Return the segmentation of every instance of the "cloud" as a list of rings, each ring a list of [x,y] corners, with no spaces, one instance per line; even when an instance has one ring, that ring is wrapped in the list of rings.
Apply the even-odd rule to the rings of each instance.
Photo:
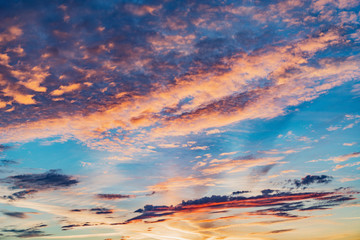
[[[281,229],[279,230],[274,230],[267,233],[270,234],[275,234],[287,232],[296,230],[294,229]]]
[[[1,161],[0,159],[0,166],[2,167],[6,167],[12,165],[18,164],[18,162],[13,160],[6,159],[2,159]]]
[[[42,230],[39,228],[47,227],[46,223],[29,228],[22,229],[6,228],[1,229],[2,232],[8,234],[13,234],[11,235],[7,235],[7,237],[27,238],[42,237],[50,236],[53,234],[47,234]]]
[[[239,152],[236,151],[234,152],[227,152],[219,154],[219,156],[224,156],[233,155]]]
[[[196,147],[191,147],[190,150],[206,150],[210,148],[207,146],[194,146]]]
[[[334,167],[333,170],[334,171],[338,170],[345,167],[351,167],[355,166],[360,165],[360,162],[354,162],[356,163],[351,163],[350,165],[350,163],[342,165],[339,164]]]
[[[87,212],[94,213],[99,215],[106,214],[111,214],[116,210],[103,207],[94,207],[96,208],[86,209],[71,209],[70,211],[74,213]]]
[[[39,192],[36,190],[31,189],[29,190],[24,190],[17,192],[14,193],[10,195],[6,195],[2,196],[3,199],[14,200],[21,199],[25,199],[27,197],[32,195],[33,194]]]
[[[175,148],[180,147],[180,145],[173,143],[162,143],[157,145],[161,148]]]
[[[321,176],[315,175],[308,175],[306,176],[300,180],[294,180],[293,183],[297,188],[311,185],[312,184],[326,184],[330,183],[333,179],[333,177],[325,175],[319,175]]]
[[[250,191],[236,191],[231,194],[233,195],[237,195],[246,193],[250,193]]]
[[[183,201],[179,204],[174,206],[163,206],[145,205],[143,209],[141,208],[135,211],[137,213],[141,213],[139,216],[129,219],[122,224],[126,224],[146,219],[168,216],[172,216],[180,213],[184,213],[207,212],[215,209],[215,210],[219,211],[234,208],[272,207],[252,212],[248,212],[249,215],[270,215],[285,218],[304,218],[304,217],[291,214],[287,212],[302,210],[310,210],[309,207],[321,210],[326,206],[331,206],[333,207],[341,204],[344,202],[353,200],[356,198],[350,196],[351,192],[313,192],[297,193],[283,192],[265,189],[262,195],[250,197],[219,195],[214,195],[210,197],[204,197],[199,199]],[[313,205],[305,205],[308,200],[314,200],[315,202],[311,201]]]
[[[334,131],[341,128],[342,127],[336,126],[331,126],[326,129],[329,131]]]
[[[133,198],[137,196],[135,195],[131,195],[115,194],[97,194],[96,197],[100,199],[107,200],[111,200],[124,199]]]
[[[23,212],[5,212],[4,210],[3,214],[10,217],[19,218],[27,218],[27,215]]]
[[[81,86],[81,84],[79,83],[75,83],[67,86],[60,86],[59,89],[57,89],[51,92],[50,94],[54,96],[58,96],[62,95],[66,93],[72,92],[79,89]]]
[[[208,135],[222,133],[222,131],[218,129],[214,129],[206,131],[206,135]]]
[[[4,145],[0,144],[0,152],[1,152],[5,150],[11,149],[11,146]]]
[[[155,139],[170,136],[204,132],[244,120],[273,118],[287,113],[287,108],[316,98],[329,90],[346,82],[359,75],[357,67],[359,60],[355,57],[348,57],[341,60],[334,58],[316,58],[317,54],[326,49],[335,48],[345,41],[345,37],[336,28],[307,35],[302,39],[287,41],[280,46],[264,46],[250,54],[238,50],[233,52],[232,45],[227,45],[230,39],[220,40],[201,40],[196,38],[198,51],[183,61],[189,61],[189,67],[184,67],[181,74],[176,72],[174,66],[164,66],[166,70],[154,71],[154,66],[166,56],[154,55],[152,51],[147,51],[147,45],[135,46],[123,43],[113,43],[113,49],[108,48],[111,42],[105,44],[106,48],[98,47],[92,50],[87,46],[83,46],[87,55],[94,55],[93,69],[87,69],[82,66],[69,66],[62,72],[70,72],[61,78],[63,82],[48,84],[44,81],[41,86],[58,91],[60,96],[67,86],[78,86],[78,78],[90,83],[79,92],[68,91],[60,102],[52,100],[52,96],[37,93],[7,84],[5,95],[14,97],[17,93],[21,94],[23,101],[19,100],[22,104],[38,104],[37,109],[42,113],[26,122],[8,120],[6,127],[0,129],[3,133],[0,141],[30,141],[36,138],[44,138],[63,135],[80,140],[93,148],[104,148],[116,151],[124,150],[131,139],[137,139],[137,143],[149,143]],[[208,59],[195,61],[198,65],[192,66],[194,59],[202,59],[201,49],[206,48],[205,53],[219,43],[224,45],[224,53],[216,53]],[[106,67],[100,59],[110,51],[115,55],[120,54],[119,59]],[[103,138],[105,134],[115,134],[111,129],[123,130],[124,134],[132,137]],[[149,75],[149,82],[137,80],[137,68],[142,69],[145,75]],[[118,86],[114,79],[123,78],[128,85],[125,92],[123,86]],[[144,59],[144,64],[137,61],[130,63],[133,56],[137,59]],[[128,73],[123,76],[121,73],[125,65],[131,68],[123,70]],[[17,112],[12,114],[10,119],[16,119]],[[161,74],[170,78],[162,77],[160,81],[157,76]],[[209,61],[213,64],[202,64],[201,61]],[[102,84],[98,79],[109,79]],[[135,86],[142,86],[140,90],[135,91]],[[158,35],[148,33],[147,38]],[[118,93],[128,92],[118,98]],[[72,55],[62,57],[68,60]],[[32,107],[23,110],[31,111]],[[51,75],[46,78],[56,77]]]
[[[78,180],[75,179],[71,176],[61,174],[59,170],[50,170],[44,173],[38,174],[26,174],[11,176],[1,180],[1,181],[11,185],[10,188],[13,189],[24,189],[43,190],[56,189],[61,188],[65,188],[70,187],[77,184]]]
[[[280,172],[283,174],[291,173],[298,172],[298,170],[297,170],[284,170]]]
[[[222,181],[217,174],[226,177],[248,174],[258,177],[269,173],[285,161],[285,155],[298,151],[286,148],[264,151],[265,157],[237,157],[240,153],[235,152],[221,154],[217,151],[239,151],[239,141],[223,142],[220,149],[216,149],[220,136],[230,139],[245,139],[243,134],[220,134],[225,128],[239,129],[244,125],[230,125],[255,119],[266,120],[289,114],[296,108],[301,111],[303,104],[325,95],[330,91],[359,77],[358,30],[356,19],[358,15],[357,1],[329,0],[297,1],[225,1],[220,4],[209,1],[165,1],[143,5],[138,1],[115,1],[67,2],[66,6],[53,3],[3,1],[0,40],[0,102],[1,114],[0,143],[25,142],[52,137],[83,144],[94,149],[120,152],[118,159],[105,159],[101,166],[132,160],[140,162],[154,149],[146,146],[156,146],[158,157],[166,157],[161,151],[172,152],[161,148],[178,147],[177,152],[193,149],[210,151],[218,160],[205,155],[195,168],[188,160],[171,164],[193,172],[184,176],[185,171],[177,171],[175,176],[160,164],[155,173],[165,172],[171,175],[169,179],[153,180],[143,186],[145,190],[161,192],[166,200],[192,191],[191,187],[215,186],[222,187]],[[3,198],[10,199],[26,198],[39,191],[46,191],[74,187],[79,181],[72,176],[52,171],[33,174],[14,173],[0,181],[14,191]],[[122,200],[134,195],[101,193],[98,178],[92,178],[96,188],[85,194],[76,192],[80,199],[88,197],[89,201]],[[273,201],[284,196],[276,196],[276,190],[265,189],[259,198],[245,199],[243,204],[258,204],[262,201]],[[187,139],[206,138],[210,141],[199,141],[199,145],[181,145],[182,139],[175,136],[183,136]],[[96,217],[96,212],[113,210],[114,206],[106,205],[98,211],[70,212],[65,214],[87,214]],[[314,178],[297,180],[299,185],[306,186],[327,180]],[[275,212],[279,215],[295,215],[284,211],[294,206],[282,205],[283,212]],[[98,164],[89,159],[84,164],[93,163],[87,170],[96,170]],[[181,157],[194,159],[191,154],[176,154]],[[297,140],[311,141],[310,138],[293,136]],[[287,138],[280,140],[272,145],[277,148]],[[160,220],[168,218],[167,213],[159,210],[158,215],[165,214]],[[141,199],[123,202],[136,205]],[[46,193],[41,201],[52,200]],[[37,204],[32,201],[16,201],[26,204]],[[72,203],[81,204],[77,197]],[[232,205],[228,198],[224,198],[227,204]],[[220,206],[210,201],[205,204]],[[154,201],[163,197],[156,195]],[[10,164],[2,161],[1,166]],[[291,173],[286,169],[282,173]],[[198,136],[188,134],[203,134]]]
[[[10,26],[10,27],[6,29],[6,31],[0,34],[0,44],[2,44],[8,42],[13,41],[17,38],[23,34],[22,28],[21,30],[18,26]]]
[[[160,182],[155,184],[148,187],[149,191],[156,192],[160,192],[165,191],[174,190],[191,187],[194,186],[214,186],[216,181],[217,180],[209,177],[195,177],[197,176],[182,177],[178,176],[180,177],[176,177],[170,178],[165,181]]]
[[[253,174],[257,175],[269,171],[273,166],[281,161],[285,157],[274,157],[256,158],[252,156],[244,156],[242,157],[238,157],[234,159],[227,159],[215,160],[211,161],[209,166],[206,166],[201,170],[203,174],[209,175],[212,174],[216,174],[224,172],[228,172],[231,173],[243,171],[253,167],[257,167],[257,168]]]
[[[276,149],[270,149],[272,150],[264,151],[259,151],[259,153],[269,154],[271,155],[276,154],[274,155],[281,154],[290,154],[300,152],[297,150],[291,150],[293,149],[281,151]]]
[[[357,142],[353,142],[349,143],[343,143],[343,146],[352,146],[357,144]]]
[[[94,208],[90,209],[91,212],[95,212],[97,214],[111,214],[115,211],[113,209],[103,208]]]
[[[344,182],[355,181],[360,180],[360,177],[343,177],[345,178],[341,178],[340,181],[340,182]]]
[[[61,174],[59,170],[49,170],[48,172],[37,174],[24,174],[11,176],[1,179],[0,182],[10,185],[8,188],[11,190],[26,189],[10,194],[12,195],[5,195],[1,198],[11,200],[24,199],[28,196],[40,191],[55,190],[63,188],[67,188],[77,184],[79,180],[77,180],[71,176],[65,175],[66,174]]]
[[[333,161],[335,163],[343,162],[348,160],[352,158],[355,158],[360,156],[360,152],[354,152],[352,153],[343,155],[336,157],[332,157],[327,160],[329,161]]]
[[[251,177],[253,181],[257,181],[261,177],[266,175],[276,164],[270,164],[268,165],[256,167],[254,167],[250,174],[250,178]]]

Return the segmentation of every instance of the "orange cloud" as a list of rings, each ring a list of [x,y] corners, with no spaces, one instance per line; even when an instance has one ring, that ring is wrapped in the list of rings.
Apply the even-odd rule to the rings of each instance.
[[[347,154],[336,157],[332,157],[327,160],[328,161],[333,161],[335,163],[343,162],[348,160],[352,158],[355,158],[360,156],[360,152],[356,152],[348,154]]]
[[[36,122],[13,125],[0,129],[3,133],[0,141],[28,141],[35,138],[43,138],[64,134],[85,142],[89,146],[96,148],[103,147],[116,149],[120,150],[122,145],[129,144],[130,138],[114,139],[109,146],[109,140],[102,139],[102,133],[114,128],[121,128],[125,131],[131,131],[133,135],[132,140],[136,139],[145,144],[159,138],[175,135],[183,135],[205,131],[210,128],[220,127],[243,120],[259,118],[269,119],[286,113],[286,108],[314,99],[328,90],[352,79],[360,74],[358,67],[359,61],[355,58],[349,58],[339,62],[330,59],[326,59],[319,62],[320,67],[313,67],[304,65],[311,56],[333,44],[339,43],[342,39],[337,33],[330,32],[285,46],[259,50],[256,54],[249,55],[242,53],[223,60],[229,71],[217,71],[225,66],[215,66],[213,71],[202,71],[176,78],[175,83],[169,84],[165,88],[161,85],[154,84],[153,90],[142,96],[131,93],[124,95],[118,103],[106,109],[86,115],[64,116],[60,119],[40,120]],[[82,86],[78,83],[62,86],[50,93],[54,96],[77,90]],[[185,99],[191,99],[176,109],[171,118],[161,115],[162,111],[176,107]],[[273,84],[266,88],[262,88],[259,84],[265,77]],[[26,99],[18,99],[18,101],[34,104],[33,95],[27,95]],[[289,68],[298,68],[297,72],[289,74],[285,71]],[[16,132],[21,132],[22,138],[16,137]]]
[[[4,32],[0,34],[0,44],[12,41],[21,36],[23,32],[22,31],[18,26],[11,26]]]
[[[193,186],[214,186],[215,184],[215,179],[211,178],[199,178],[190,176],[188,177],[178,177],[170,178],[163,182],[158,183],[154,185],[148,187],[150,192],[151,191],[156,191],[154,192],[163,191],[174,190],[178,189],[187,188]]]
[[[270,164],[280,163],[278,162],[284,158],[282,157],[270,157],[266,158],[262,158],[252,159],[254,158],[246,159],[235,159],[237,160],[229,159],[224,159],[210,162],[211,164],[201,170],[203,174],[209,175],[210,174],[217,174],[223,172],[228,172],[230,173],[243,171],[252,167],[259,166],[272,165]]]
[[[49,68],[48,66],[43,68],[38,66],[32,67],[34,68],[23,70],[11,70],[12,75],[20,80],[20,84],[28,88],[29,89],[39,92],[46,92],[47,88],[39,85],[51,74],[48,72]]]
[[[34,104],[37,102],[32,98],[36,95],[26,94],[19,91],[20,90],[13,89],[8,86],[4,89],[2,91],[4,95],[4,96],[8,96],[13,98],[14,100],[15,101],[21,104],[27,105]]]
[[[66,85],[68,86],[63,86],[63,85],[58,88],[60,89],[57,89],[51,92],[50,94],[54,96],[59,96],[64,94],[65,93],[71,92],[77,90],[81,87],[81,84],[79,83],[73,83],[75,84]]]

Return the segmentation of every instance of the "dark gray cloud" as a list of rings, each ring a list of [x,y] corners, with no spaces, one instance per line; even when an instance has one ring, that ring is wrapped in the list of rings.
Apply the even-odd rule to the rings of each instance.
[[[135,195],[131,195],[117,194],[97,194],[96,197],[100,199],[109,200],[125,199],[130,198],[136,197]]]
[[[3,151],[11,148],[11,146],[5,145],[0,144],[0,152],[2,152]]]
[[[250,193],[250,191],[236,191],[231,194],[233,195],[237,195],[246,193]]]
[[[28,216],[23,212],[3,212],[3,214],[10,217],[19,218],[25,218]]]
[[[13,160],[6,159],[2,159],[1,161],[0,159],[0,167],[6,167],[12,165],[18,164],[18,162]]]
[[[262,195],[267,196],[272,193],[277,191],[269,189],[265,189],[261,191]]]
[[[79,180],[77,180],[71,176],[65,175],[66,174],[61,174],[59,170],[49,170],[48,172],[37,174],[25,174],[10,176],[6,178],[1,180],[1,181],[11,185],[9,189],[20,189],[43,190],[47,190],[52,189],[65,188],[70,187],[77,184]]]
[[[78,224],[70,224],[62,226],[61,229],[64,231],[70,230],[78,227],[86,227],[91,226],[104,225],[104,223],[96,223],[84,222],[86,223]]]
[[[147,196],[151,196],[157,193],[155,192],[157,191],[153,191],[150,193],[144,195]]]
[[[87,211],[97,214],[112,214],[114,211],[114,209],[110,209],[102,207],[95,207],[97,208],[85,209],[72,209],[69,211],[74,212],[83,212]]]
[[[14,193],[10,195],[5,195],[1,197],[4,199],[11,200],[24,199],[33,194],[39,191],[54,190],[61,188],[67,188],[77,184],[79,182],[74,177],[63,174],[58,170],[49,170],[48,172],[37,174],[25,174],[10,176],[0,180],[0,182],[5,183],[9,185],[9,189],[13,190],[20,189],[25,189]]]
[[[269,234],[275,234],[280,233],[287,232],[295,230],[296,229],[282,229],[278,230],[270,231]]]
[[[7,235],[4,235],[8,238],[13,237],[22,238],[26,238],[43,237],[52,235],[53,234],[48,234],[46,233],[42,230],[39,228],[47,227],[46,223],[29,228],[24,229],[6,228],[0,230]]]
[[[300,180],[295,180],[294,179],[293,184],[298,188],[306,186],[313,184],[325,184],[330,183],[333,179],[333,177],[325,175],[319,175],[321,176],[315,175],[307,175],[307,176],[303,178]]]
[[[247,197],[230,195],[214,195],[210,197],[205,197],[193,200],[184,200],[179,204],[175,206],[162,206],[146,205],[134,212],[141,214],[122,223],[125,224],[140,220],[176,214],[178,212],[186,211],[187,212],[205,208],[221,211],[231,208],[263,207],[271,207],[248,213],[252,215],[270,215],[285,218],[304,218],[307,216],[300,216],[291,212],[293,211],[322,210],[328,207],[338,206],[344,202],[354,200],[354,198],[349,191],[341,193],[335,192],[305,192],[301,193],[279,192],[278,190],[264,189],[261,195],[251,197]]]
[[[10,195],[5,195],[1,197],[4,199],[11,200],[24,199],[29,196],[39,191],[35,190],[24,190],[22,191],[16,192]]]
[[[251,174],[250,172],[249,176],[251,180],[251,181],[256,182],[262,177],[266,175],[276,164],[268,164],[270,165],[260,166],[256,167],[252,169]]]
[[[115,211],[113,209],[103,208],[93,208],[91,209],[90,210],[90,211],[95,213],[98,214],[111,214]]]

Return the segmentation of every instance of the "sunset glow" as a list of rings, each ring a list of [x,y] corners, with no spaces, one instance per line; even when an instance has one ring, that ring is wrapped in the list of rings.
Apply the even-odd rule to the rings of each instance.
[[[166,240],[237,240],[354,240],[360,238],[360,2],[355,0],[207,0],[180,1],[174,0],[88,0],[80,1],[0,0],[0,239],[13,239]]]

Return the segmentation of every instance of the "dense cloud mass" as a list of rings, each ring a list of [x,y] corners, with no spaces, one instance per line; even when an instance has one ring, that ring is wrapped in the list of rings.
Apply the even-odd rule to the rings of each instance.
[[[142,213],[138,216],[130,219],[124,223],[129,223],[144,219],[160,217],[168,215],[173,215],[179,212],[192,212],[201,211],[201,209],[215,209],[220,210],[235,208],[263,207],[276,206],[266,209],[250,212],[249,215],[270,215],[287,218],[303,218],[302,216],[294,215],[287,212],[299,210],[302,211],[329,209],[326,207],[333,207],[341,204],[346,201],[355,200],[356,198],[352,197],[351,193],[323,192],[312,192],[296,193],[275,191],[270,189],[261,190],[262,195],[250,197],[244,197],[240,196],[236,197],[232,195],[221,195],[223,196],[215,195],[208,197],[204,197],[199,199],[183,201],[179,204],[175,206],[161,206],[145,205],[143,209],[141,208],[135,211],[135,213]],[[314,200],[316,201],[309,206],[303,203],[304,200]]]
[[[340,4],[330,1],[323,5],[316,1],[269,1],[262,3],[255,1],[194,2],[154,1],[149,3],[113,1],[106,4],[93,0],[88,2],[71,2],[64,4],[56,1],[49,5],[38,2],[31,4],[25,1],[20,4],[8,3],[2,7],[3,31],[0,36],[0,49],[4,51],[1,60],[0,108],[4,110],[1,116],[1,142],[30,141],[34,139],[65,135],[65,139],[74,138],[93,148],[119,150],[128,144],[128,135],[134,134],[144,142],[166,135],[184,135],[249,119],[268,119],[285,114],[288,108],[316,98],[332,88],[343,84],[359,76],[357,53],[345,52],[340,56],[321,53],[341,51],[344,46],[356,47],[358,42],[357,23],[349,13],[358,7],[355,3]],[[150,131],[144,135],[138,133],[143,130]],[[328,10],[328,15],[322,16],[324,9]],[[18,18],[12,19],[15,14]]]

